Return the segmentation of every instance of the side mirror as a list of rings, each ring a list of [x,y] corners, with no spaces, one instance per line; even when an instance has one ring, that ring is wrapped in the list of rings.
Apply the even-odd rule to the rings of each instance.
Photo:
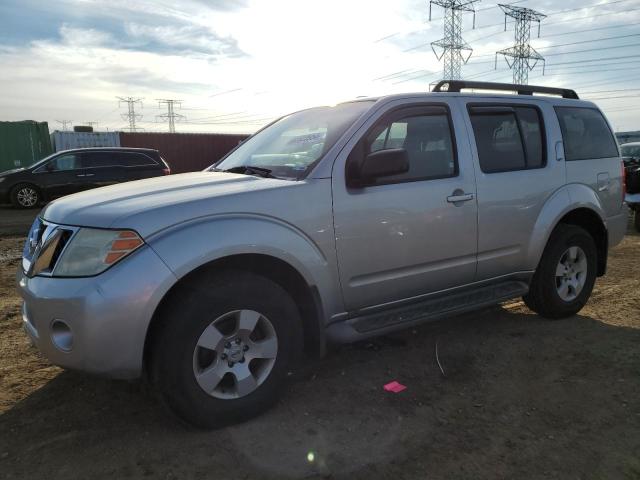
[[[355,183],[365,185],[376,178],[387,177],[408,172],[409,168],[409,160],[407,151],[404,149],[386,149],[373,152],[366,156],[359,170]]]

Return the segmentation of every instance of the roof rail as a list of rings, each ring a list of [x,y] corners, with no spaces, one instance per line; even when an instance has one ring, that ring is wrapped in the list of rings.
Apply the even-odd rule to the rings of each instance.
[[[520,95],[532,95],[535,93],[541,93],[545,94],[558,95],[564,98],[579,99],[579,97],[575,91],[571,89],[557,88],[541,86],[523,85],[503,83],[483,82],[460,80],[441,80],[433,88],[432,92],[459,92],[463,89],[471,89],[494,90],[516,92]]]

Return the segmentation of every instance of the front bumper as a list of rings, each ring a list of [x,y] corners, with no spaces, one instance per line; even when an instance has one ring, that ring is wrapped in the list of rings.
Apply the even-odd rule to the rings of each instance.
[[[23,299],[23,327],[35,345],[50,362],[65,368],[106,375],[116,378],[131,379],[139,377],[142,371],[144,345],[148,326],[157,306],[176,278],[150,247],[144,246],[99,276],[84,278],[27,277],[20,268],[17,275],[19,293]],[[54,323],[68,325],[73,337],[67,352],[54,343]]]

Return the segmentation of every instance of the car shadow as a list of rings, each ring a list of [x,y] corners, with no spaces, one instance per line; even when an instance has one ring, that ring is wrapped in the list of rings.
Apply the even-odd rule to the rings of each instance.
[[[488,309],[429,324],[388,337],[334,349],[302,379],[291,383],[277,407],[251,421],[216,431],[202,431],[184,424],[171,415],[142,384],[104,379],[73,372],[63,372],[0,416],[0,471],[9,478],[298,478],[302,477],[363,478],[516,478],[619,477],[640,472],[636,454],[640,445],[640,413],[637,402],[640,385],[640,330],[610,325],[583,314],[552,323],[528,312],[520,303]],[[385,392],[381,386],[395,379],[408,388],[399,394]]]

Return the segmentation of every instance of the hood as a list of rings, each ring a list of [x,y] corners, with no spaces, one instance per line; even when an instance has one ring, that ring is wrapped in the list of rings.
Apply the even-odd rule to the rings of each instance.
[[[0,172],[0,177],[9,175],[20,172],[25,170],[25,168],[21,167],[22,168],[18,168]]]
[[[285,188],[295,186],[298,182],[219,172],[193,172],[128,182],[78,193],[61,198],[51,203],[43,210],[42,217],[48,221],[60,224],[104,228],[133,228],[144,237],[169,226],[196,218],[221,213],[247,211],[251,203],[245,199],[251,198],[254,203],[264,197],[265,190]]]

